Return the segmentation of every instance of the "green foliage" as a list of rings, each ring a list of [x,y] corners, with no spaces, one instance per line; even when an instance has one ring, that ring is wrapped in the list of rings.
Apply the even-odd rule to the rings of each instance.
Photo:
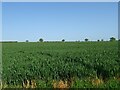
[[[29,40],[26,40],[26,42],[29,42]]]
[[[120,81],[114,78],[110,78],[112,79],[109,79],[105,85],[106,88],[120,88]]]
[[[39,42],[43,42],[43,39],[41,38],[40,37]]]
[[[87,42],[88,40],[86,37],[85,41]]]
[[[101,39],[101,41],[104,41],[104,39]]]
[[[73,88],[92,88],[93,87],[90,81],[86,79],[76,79],[72,86],[70,87]]]
[[[112,38],[111,36],[110,41],[115,41],[117,39],[113,37]]]
[[[34,80],[39,81],[38,87],[51,87],[51,84],[46,83],[46,82],[54,80],[66,80],[73,77],[78,77],[79,79],[87,77],[92,77],[96,76],[100,77],[101,76],[105,79],[117,75],[120,71],[120,62],[118,59],[118,43],[116,42],[65,42],[67,43],[55,42],[34,43],[30,42],[32,43],[3,43],[3,52],[2,56],[3,60],[3,71],[2,75],[3,81],[4,82],[9,85],[21,85],[21,84],[24,80]],[[74,85],[74,87],[89,87],[89,83],[88,82],[83,80],[84,81],[76,81],[77,84]]]
[[[62,39],[62,42],[65,42],[65,39]]]
[[[41,82],[37,82],[40,84],[36,85],[39,87],[37,88],[47,88],[47,86],[45,82],[43,81]]]

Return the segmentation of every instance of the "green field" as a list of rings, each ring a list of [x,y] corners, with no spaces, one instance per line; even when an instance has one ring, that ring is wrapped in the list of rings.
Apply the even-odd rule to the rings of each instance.
[[[107,42],[32,42],[24,43],[26,42],[10,43],[3,43],[2,46],[2,53],[3,73],[2,77],[3,83],[3,87],[23,87],[23,82],[28,81],[26,80],[30,81],[34,80],[34,83],[36,83],[36,87],[41,88],[53,88],[55,83],[59,83],[60,81],[65,83],[67,80],[67,84],[69,88],[84,88],[99,87],[120,88],[120,60],[118,57],[118,43],[117,41],[109,42],[105,41]]]

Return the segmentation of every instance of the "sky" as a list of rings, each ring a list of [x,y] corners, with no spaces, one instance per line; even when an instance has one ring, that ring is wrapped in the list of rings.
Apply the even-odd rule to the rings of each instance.
[[[118,38],[118,3],[116,2],[55,2],[30,2],[5,2],[3,3],[2,4],[2,40],[5,41],[13,40],[22,41],[27,41],[25,40],[33,41],[37,41],[41,38],[43,38],[45,42],[46,41],[62,41],[60,40],[64,39],[67,41],[78,41],[76,40],[84,41],[85,37],[92,41],[95,41],[99,39],[109,40],[110,37],[113,37]]]
[[[0,42],[2,39],[2,3],[0,1]],[[0,47],[1,49],[1,45],[0,43]]]

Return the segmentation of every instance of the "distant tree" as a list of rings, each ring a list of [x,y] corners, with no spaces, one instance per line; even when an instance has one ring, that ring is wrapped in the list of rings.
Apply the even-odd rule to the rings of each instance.
[[[112,38],[111,36],[110,41],[115,41],[117,39],[113,37]]]
[[[77,41],[80,42],[80,40]]]
[[[119,42],[120,40],[120,39],[118,40]]]
[[[101,39],[101,41],[104,41],[104,39]]]
[[[26,40],[26,42],[29,42],[29,40]]]
[[[87,42],[88,40],[86,37],[85,41]]]
[[[40,37],[39,42],[43,42],[43,39],[41,38]]]
[[[65,39],[62,39],[62,42],[65,42]]]
[[[96,40],[99,42],[101,40]]]

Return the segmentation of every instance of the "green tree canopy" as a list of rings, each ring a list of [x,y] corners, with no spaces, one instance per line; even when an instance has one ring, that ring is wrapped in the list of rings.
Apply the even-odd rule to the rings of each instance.
[[[26,40],[26,42],[29,42],[29,40]]]
[[[65,42],[65,39],[62,39],[62,42]]]
[[[113,37],[112,38],[111,36],[110,41],[115,41],[117,39]]]
[[[43,39],[41,38],[40,37],[39,42],[43,42]]]
[[[87,42],[88,40],[86,37],[85,41]]]

